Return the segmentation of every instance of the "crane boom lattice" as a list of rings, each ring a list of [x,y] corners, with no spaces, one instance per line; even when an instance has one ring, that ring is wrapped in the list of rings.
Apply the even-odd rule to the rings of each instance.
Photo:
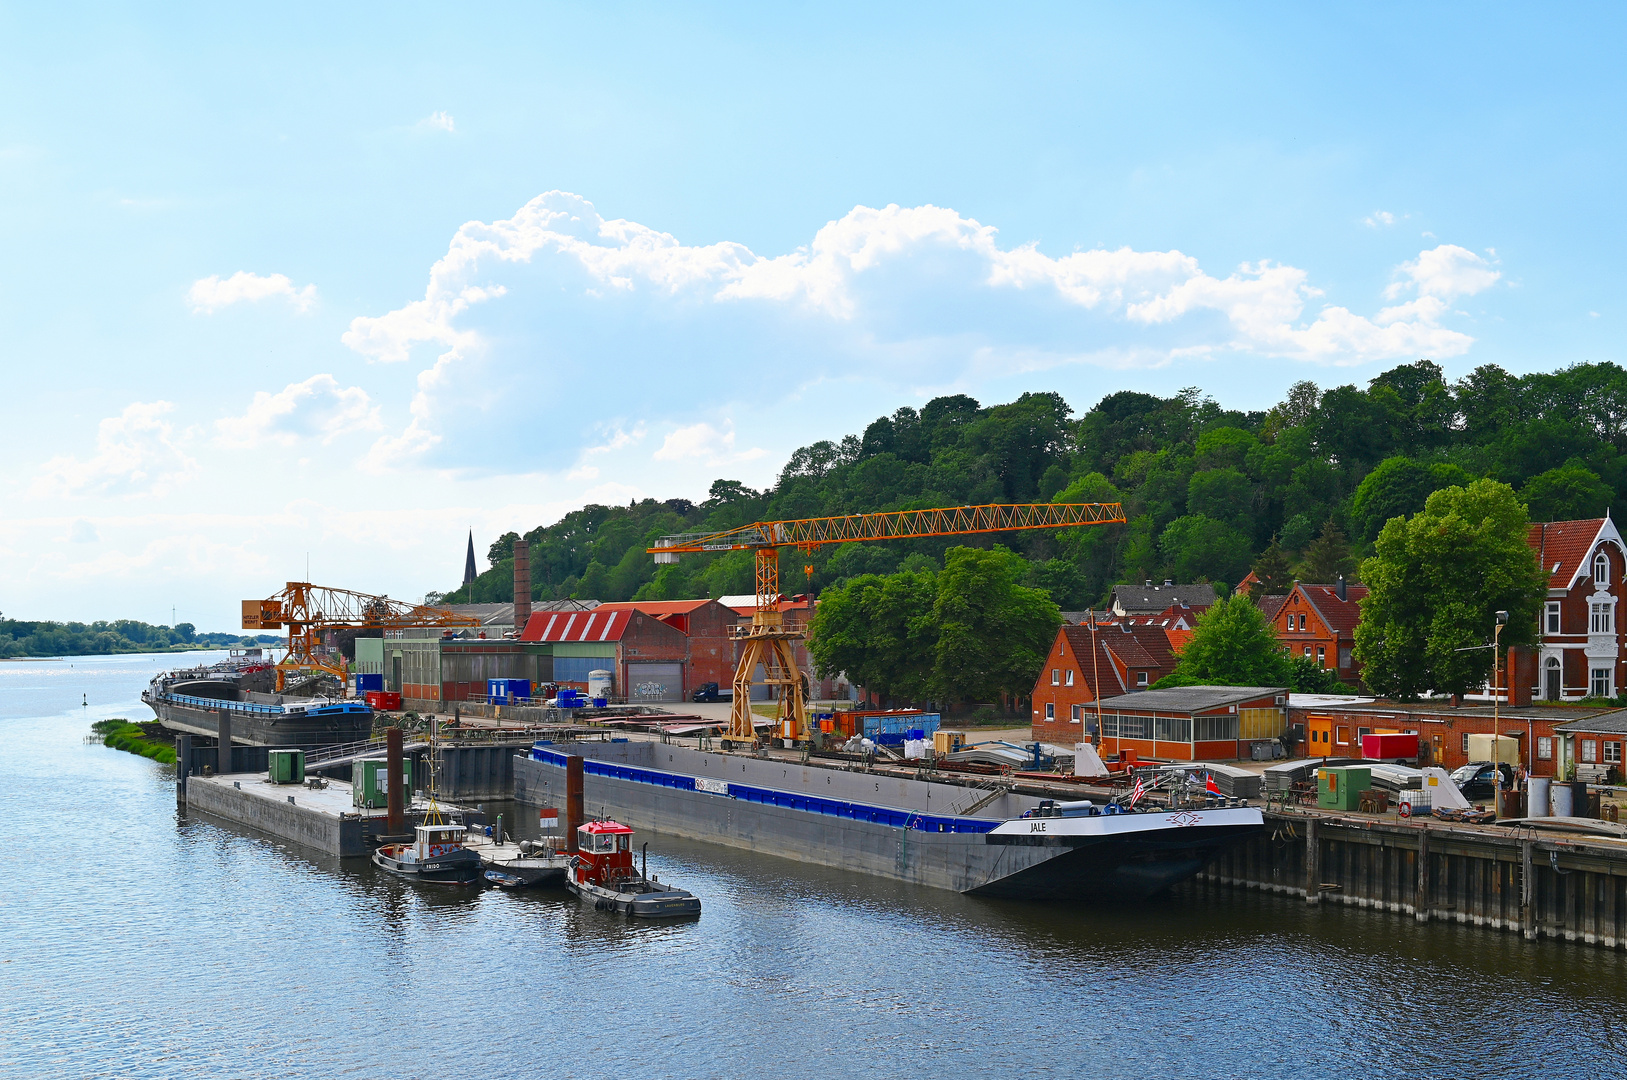
[[[660,538],[648,551],[658,564],[676,563],[682,554],[752,550],[755,556],[755,608],[751,624],[736,631],[743,644],[733,683],[733,697],[727,746],[730,741],[752,742],[756,737],[750,709],[750,691],[755,670],[760,664],[769,676],[763,681],[784,687],[776,717],[777,731],[787,724],[801,741],[810,738],[805,709],[805,679],[795,660],[794,641],[804,636],[805,629],[786,624],[779,606],[778,560],[780,547],[795,547],[807,551],[824,544],[909,539],[1125,523],[1121,503],[1041,504],[998,504],[894,511],[752,523],[729,530],[675,534]]]

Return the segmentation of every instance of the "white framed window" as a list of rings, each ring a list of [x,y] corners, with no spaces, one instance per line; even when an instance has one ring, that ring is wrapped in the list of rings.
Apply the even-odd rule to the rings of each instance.
[[[1620,764],[1622,761],[1622,744],[1619,742],[1607,742],[1604,743],[1604,762],[1612,764]]]
[[[1540,760],[1552,760],[1553,756],[1553,738],[1550,736],[1539,736],[1537,739],[1537,758]]]
[[[1082,705],[1075,704],[1071,706],[1071,714],[1070,723],[1077,724],[1081,722],[1082,716]]]
[[[1593,576],[1596,583],[1608,584],[1610,577],[1610,566],[1608,557],[1602,549],[1595,555]]]
[[[1466,757],[1469,749],[1469,733],[1463,733],[1461,740],[1461,751]]]
[[[1595,602],[1590,604],[1590,633],[1596,634],[1613,633],[1613,604],[1609,602]]]
[[[1137,685],[1143,687],[1149,685],[1149,673],[1142,671],[1137,673]]]
[[[1070,687],[1074,685],[1074,677],[1075,673],[1073,669],[1067,669],[1065,675],[1065,685]]]
[[[1326,650],[1324,646],[1318,646],[1316,649],[1316,658],[1319,667],[1326,667]]]
[[[1351,741],[1349,728],[1341,725],[1336,728],[1336,743],[1339,745],[1349,745]]]
[[[1051,673],[1052,677],[1051,682],[1052,686],[1060,685],[1060,669],[1053,669]]]
[[[1584,763],[1597,763],[1598,758],[1597,741],[1592,739],[1581,739],[1580,744],[1580,761]]]
[[[1303,647],[1303,655],[1307,658],[1311,657],[1312,653],[1312,647],[1308,645]]]
[[[1590,689],[1591,696],[1605,698],[1614,697],[1613,682],[1613,668],[1591,668]]]
[[[1047,722],[1054,721],[1055,715],[1055,703],[1047,703],[1045,706],[1044,718]]]
[[[1546,604],[1545,625],[1545,634],[1556,635],[1562,632],[1560,628],[1561,606],[1559,602],[1550,602]]]
[[[1307,627],[1307,617],[1304,613],[1298,614],[1298,631],[1305,631]]]

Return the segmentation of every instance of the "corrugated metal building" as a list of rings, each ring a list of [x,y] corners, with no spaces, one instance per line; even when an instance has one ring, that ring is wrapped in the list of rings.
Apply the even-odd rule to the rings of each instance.
[[[1141,758],[1182,761],[1249,759],[1253,741],[1279,738],[1286,732],[1287,688],[1214,686],[1189,686],[1136,693],[1101,699],[1101,751],[1110,756],[1131,749]],[[1086,714],[1092,724],[1096,717]]]

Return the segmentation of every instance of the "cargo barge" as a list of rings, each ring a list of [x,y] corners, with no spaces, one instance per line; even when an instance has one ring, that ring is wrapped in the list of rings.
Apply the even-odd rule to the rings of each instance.
[[[222,710],[226,715],[232,742],[258,746],[311,747],[359,741],[371,737],[373,712],[365,702],[270,693],[255,689],[258,684],[270,685],[270,665],[230,661],[210,667],[166,672],[156,676],[140,696],[164,726],[174,731],[219,738]]]
[[[650,742],[612,742],[538,746],[514,761],[515,799],[538,806],[564,808],[570,757],[581,757],[583,812],[662,832],[975,895],[1057,901],[1136,898],[1153,895],[1197,874],[1218,853],[1261,832],[1261,810],[1237,803],[1193,810],[1097,808],[1083,816],[1045,816],[1045,800],[1002,791]]]

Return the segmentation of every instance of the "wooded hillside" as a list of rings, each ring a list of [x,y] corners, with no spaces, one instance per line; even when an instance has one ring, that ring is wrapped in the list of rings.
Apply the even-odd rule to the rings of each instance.
[[[1431,491],[1485,476],[1513,484],[1537,521],[1602,515],[1627,483],[1627,371],[1614,364],[1591,364],[1518,377],[1490,364],[1449,385],[1436,364],[1425,360],[1388,370],[1362,388],[1299,383],[1270,411],[1238,412],[1189,387],[1167,398],[1127,390],[1106,396],[1080,417],[1058,393],[1027,393],[1014,402],[987,407],[964,395],[944,397],[876,419],[861,432],[796,450],[771,489],[757,492],[733,480],[717,479],[704,502],[644,500],[624,507],[588,506],[529,533],[534,598],[670,599],[752,592],[750,554],[686,557],[679,565],[657,568],[644,549],[657,537],[672,532],[731,527],[751,521],[990,502],[1123,501],[1130,521],[1126,526],[828,547],[815,552],[809,581],[801,552],[787,556],[781,572],[784,591],[820,590],[864,573],[941,568],[948,547],[1006,545],[1028,561],[1027,584],[1044,588],[1063,610],[1100,605],[1116,582],[1150,578],[1235,584],[1255,565],[1320,581],[1353,570],[1388,518],[1418,512]],[[490,546],[490,568],[472,586],[440,595],[447,602],[511,601],[512,532]]]

